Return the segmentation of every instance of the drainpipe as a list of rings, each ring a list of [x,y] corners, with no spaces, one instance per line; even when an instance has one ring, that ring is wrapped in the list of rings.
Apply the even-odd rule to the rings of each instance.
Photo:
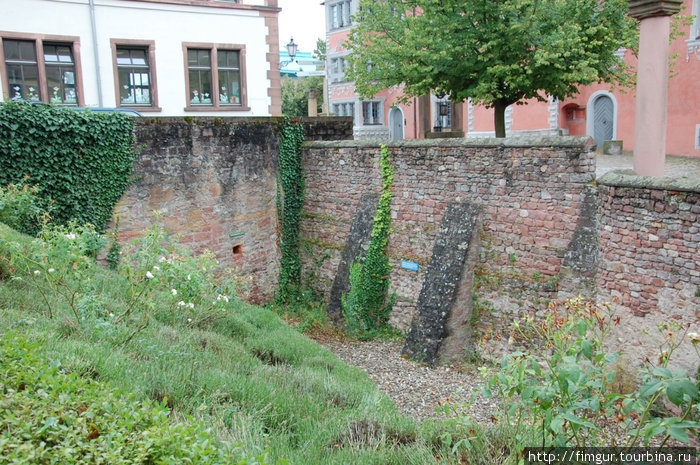
[[[91,19],[92,34],[92,38],[94,51],[94,55],[96,70],[97,85],[98,97],[98,106],[103,108],[103,100],[101,79],[99,55],[97,39],[97,35],[95,15],[95,9],[94,0],[89,0],[90,15]]]

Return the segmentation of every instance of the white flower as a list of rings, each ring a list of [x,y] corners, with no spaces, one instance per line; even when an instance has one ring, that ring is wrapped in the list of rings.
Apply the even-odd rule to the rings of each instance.
[[[183,301],[180,301],[176,304],[179,306],[184,306],[187,304]]]
[[[149,280],[150,279],[154,278],[154,275],[149,271],[146,272],[146,276]]]
[[[67,234],[66,233],[65,237],[71,240],[75,240],[77,236],[73,233],[72,232]]]
[[[166,259],[164,256],[160,256],[158,260],[161,263],[167,260]]]
[[[154,265],[153,268],[153,270],[158,271],[160,271],[160,268],[156,265]]]
[[[192,322],[192,319],[190,318],[187,319],[188,322]]]
[[[171,292],[173,296],[176,296],[177,295],[177,291],[176,289],[172,289]]]
[[[216,301],[224,299],[223,300],[228,303],[229,302],[229,298],[227,296],[219,294]]]
[[[699,334],[695,332],[689,332],[688,335],[690,342],[695,345],[696,344],[700,343],[700,334]]]
[[[194,303],[191,302],[187,304],[190,309],[194,309]]]
[[[55,271],[55,269],[53,268],[49,268],[48,271],[48,273],[54,273]]]
[[[110,312],[109,315],[110,317],[114,317],[114,314]]]
[[[189,273],[187,276],[187,277],[188,282],[191,278],[191,276]]]
[[[42,273],[38,270],[34,270],[34,275],[38,275],[37,276],[41,274]]]

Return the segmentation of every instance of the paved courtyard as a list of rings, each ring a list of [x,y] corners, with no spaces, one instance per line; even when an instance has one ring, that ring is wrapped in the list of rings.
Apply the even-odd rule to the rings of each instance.
[[[700,157],[693,158],[689,157],[671,156],[666,156],[665,177],[676,178],[676,179],[685,178],[692,180],[700,181]],[[614,155],[607,155],[597,154],[596,178],[599,178],[610,170],[633,169],[633,158],[631,153],[628,154]]]

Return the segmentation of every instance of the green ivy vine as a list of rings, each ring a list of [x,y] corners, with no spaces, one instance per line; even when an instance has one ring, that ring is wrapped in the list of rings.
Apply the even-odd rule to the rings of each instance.
[[[372,338],[389,330],[388,323],[389,317],[396,298],[395,294],[387,297],[390,283],[389,276],[391,269],[386,249],[390,232],[392,189],[394,174],[394,169],[389,160],[389,153],[387,147],[382,145],[380,155],[380,170],[382,181],[382,191],[374,218],[370,244],[366,256],[351,265],[350,274],[350,292],[343,297],[343,312],[347,332],[355,336],[365,339]]]
[[[279,178],[277,195],[278,216],[281,227],[280,243],[281,255],[279,282],[279,292],[277,296],[277,303],[292,303],[299,300],[301,291],[301,268],[299,250],[300,225],[301,213],[304,201],[304,176],[301,159],[302,145],[304,141],[304,128],[302,122],[285,117],[282,123],[279,146]]]
[[[38,186],[38,196],[51,203],[51,221],[57,224],[66,224],[72,220],[82,224],[89,223],[95,225],[98,231],[103,231],[111,218],[114,206],[120,199],[129,183],[135,157],[132,118],[124,113],[74,110],[47,105],[33,105],[22,102],[8,102],[0,104],[0,186],[21,183]]]

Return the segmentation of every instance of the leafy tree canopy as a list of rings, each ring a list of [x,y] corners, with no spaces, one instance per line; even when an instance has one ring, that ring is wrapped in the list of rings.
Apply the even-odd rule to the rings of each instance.
[[[308,95],[310,91],[315,90],[318,96],[317,109],[320,113],[323,101],[323,76],[311,76],[302,78],[290,78],[286,77],[282,79],[281,87],[282,95],[282,114],[289,116],[308,116]]]
[[[327,50],[326,42],[324,39],[318,38],[316,43],[316,47],[313,52],[313,56],[325,62],[326,58]]]
[[[473,103],[495,108],[496,136],[505,137],[504,111],[507,106],[534,98],[545,102],[548,95],[561,99],[575,95],[579,86],[599,82],[629,86],[633,77],[632,69],[614,53],[621,47],[634,48],[636,39],[636,22],[625,14],[628,8],[625,0],[360,0],[360,10],[355,19],[360,23],[351,33],[347,46],[351,52],[350,61],[353,66],[348,78],[354,79],[358,93],[369,98],[381,90],[396,85],[403,85],[406,98],[441,92],[447,93],[455,103],[471,98]]]

